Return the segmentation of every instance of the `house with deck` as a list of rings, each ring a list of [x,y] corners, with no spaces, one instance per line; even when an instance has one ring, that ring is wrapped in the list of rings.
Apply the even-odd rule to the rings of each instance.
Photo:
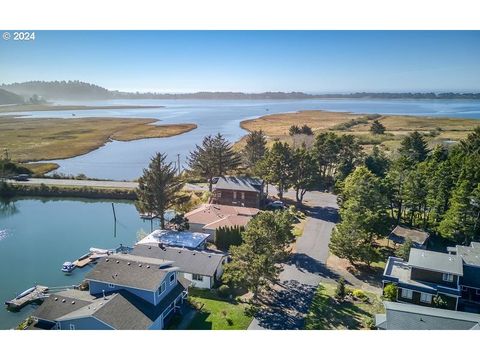
[[[163,230],[159,229],[154,231],[136,243],[139,244],[145,244],[184,248],[195,249],[204,249],[206,246],[206,242],[210,240],[211,235],[207,233],[194,232],[190,231],[181,231],[166,229]]]
[[[411,304],[385,301],[384,304],[385,310],[385,314],[376,314],[375,319],[375,325],[377,329],[382,330],[480,330],[480,314],[476,314],[464,312],[442,309],[428,307]]]
[[[463,274],[463,264],[460,256],[414,248],[411,248],[408,261],[395,257],[389,257],[383,275],[383,284],[394,283],[398,288],[397,301],[402,302],[426,306],[435,306],[433,299],[438,295],[446,302],[446,309],[457,310],[461,296],[460,279]]]
[[[190,282],[192,286],[199,288],[210,289],[219,282],[223,273],[223,268],[228,259],[228,254],[218,251],[189,249],[185,248],[161,247],[153,245],[143,244],[137,244],[131,252],[132,255],[158,259],[164,261],[172,261],[178,269],[178,276],[182,276]]]
[[[246,228],[249,222],[260,210],[256,208],[215,204],[202,204],[201,206],[185,214],[185,216],[189,222],[190,230],[194,232],[205,233],[210,235],[209,240],[215,241],[218,228],[231,228],[235,227]]]
[[[243,176],[224,176],[217,179],[213,187],[213,194],[211,198],[211,203],[215,204],[237,206],[243,207],[260,208],[263,203],[264,197],[264,181],[260,179]]]
[[[188,295],[189,282],[178,274],[178,268],[173,266],[173,262],[164,260],[128,254],[115,254],[101,259],[89,274],[85,278],[89,285],[89,291],[68,290],[50,295],[32,315],[35,321],[30,328],[38,329],[83,330],[140,329],[144,330],[153,329],[163,329],[173,313],[177,312]]]

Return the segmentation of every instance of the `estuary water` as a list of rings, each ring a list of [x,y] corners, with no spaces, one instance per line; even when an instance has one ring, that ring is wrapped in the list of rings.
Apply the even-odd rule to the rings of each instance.
[[[90,265],[82,269],[75,269],[71,275],[66,275],[60,271],[63,261],[72,261],[89,251],[89,247],[106,248],[116,248],[120,244],[132,246],[136,242],[137,234],[141,231],[149,233],[151,229],[151,221],[142,221],[132,202],[115,202],[117,222],[115,235],[111,202],[104,201],[59,199],[17,199],[8,203],[0,202],[0,298],[1,304],[36,284],[45,285],[50,287],[72,285],[80,283],[87,272],[92,269]],[[14,327],[34,310],[35,305],[30,305],[17,312],[10,312],[3,308],[0,311],[0,329],[9,329]]]
[[[399,114],[480,119],[480,101],[464,100],[355,100],[348,99],[334,100],[316,100],[118,100],[76,103],[83,105],[151,105],[165,106],[163,108],[83,110],[73,111],[46,111],[17,113],[26,116],[38,118],[55,117],[77,119],[83,117],[101,116],[112,117],[147,117],[159,120],[159,124],[190,123],[198,124],[198,128],[190,132],[169,138],[140,140],[128,142],[113,141],[98,149],[82,156],[61,160],[53,160],[61,166],[57,171],[66,174],[85,174],[90,177],[120,180],[131,180],[139,177],[155,152],[166,152],[169,160],[176,161],[179,153],[182,167],[186,167],[186,159],[190,151],[201,142],[204,136],[219,132],[232,142],[239,139],[247,133],[239,127],[240,121],[270,114],[293,112],[304,110],[342,111],[356,113]],[[74,104],[74,102],[59,102],[59,104]]]

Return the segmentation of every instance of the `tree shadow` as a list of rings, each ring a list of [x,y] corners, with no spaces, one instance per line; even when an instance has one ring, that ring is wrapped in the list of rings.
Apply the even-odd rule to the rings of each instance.
[[[305,207],[304,210],[307,216],[321,220],[334,223],[338,223],[339,221],[339,216],[338,209],[337,209],[333,207],[320,207],[316,206],[314,207]]]
[[[280,288],[272,289],[262,297],[263,302],[266,307],[262,307],[255,316],[261,326],[266,329],[279,330],[285,330],[302,329],[304,324],[304,318],[309,309],[312,300],[315,293],[316,287],[314,286],[302,284],[297,281],[287,281],[282,283]]]
[[[209,312],[203,311],[199,310],[201,311],[197,311],[196,315],[195,315],[187,328],[189,330],[212,330],[212,322],[207,320],[210,314]]]
[[[303,272],[307,272],[315,274],[328,279],[337,280],[340,276],[327,267],[325,264],[303,253],[295,253],[291,254],[286,263],[294,266],[299,270]]]

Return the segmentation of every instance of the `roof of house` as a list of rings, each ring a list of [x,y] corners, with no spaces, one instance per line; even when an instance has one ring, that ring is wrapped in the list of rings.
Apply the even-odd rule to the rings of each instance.
[[[420,249],[412,248],[410,252],[408,264],[414,267],[434,271],[453,274],[462,276],[463,272],[463,265],[461,257],[456,255]]]
[[[204,224],[203,229],[216,229],[221,227],[246,226],[253,216],[257,214],[260,210],[256,208],[243,207],[239,207],[227,205],[209,204],[203,204],[198,208],[184,215],[191,223]]]
[[[210,235],[202,233],[196,232],[183,231],[169,230],[155,230],[137,243],[138,244],[159,244],[161,243],[170,246],[179,247],[196,248],[201,246]]]
[[[185,249],[172,248],[164,247],[163,249],[157,246],[141,245],[136,245],[132,251],[132,255],[146,256],[149,257],[173,261],[180,271],[188,273],[203,275],[213,277],[218,268],[227,254],[222,252],[204,251]]]
[[[480,314],[476,314],[464,312],[434,308],[430,307],[410,304],[384,301],[386,314],[380,314],[376,316],[376,327],[388,330],[461,330],[478,329],[480,321]]]
[[[393,257],[389,257],[386,264],[383,275],[385,276],[392,277],[396,279],[400,282],[404,284],[408,284],[412,286],[419,287],[423,289],[432,291],[432,292],[436,290],[436,285],[431,283],[423,282],[411,279],[411,267],[407,262],[400,258]]]
[[[82,308],[92,303],[94,299],[92,296],[89,300],[84,299],[80,299],[73,293],[69,293],[59,292],[48,297],[32,314],[33,317],[44,320],[53,322],[58,318]],[[88,292],[85,293],[89,295]]]
[[[170,266],[171,262],[161,262],[157,259],[142,257],[138,258],[127,254],[115,254],[100,260],[90,273],[86,275],[85,279],[122,286],[151,291],[156,291],[168,273],[177,269]]]
[[[480,243],[478,242],[471,242],[470,246],[465,246],[457,245],[456,248],[456,253],[460,256],[467,265],[480,266]]]
[[[402,243],[408,238],[412,240],[416,245],[423,246],[429,237],[429,233],[416,229],[414,229],[403,226],[397,225],[387,238],[396,243]]]
[[[50,321],[65,321],[75,319],[92,317],[106,324],[114,329],[124,330],[148,329],[152,324],[169,305],[189,286],[189,282],[183,278],[179,278],[176,287],[171,290],[156,306],[125,290],[108,294],[104,297],[91,297],[90,301],[84,301],[77,299],[86,296],[82,293],[89,293],[76,290],[70,295],[75,303],[76,306],[69,306],[61,301],[64,297],[59,294],[49,297],[37,310],[33,315],[39,318]]]
[[[260,189],[263,183],[263,180],[244,176],[225,176],[223,177],[219,177],[217,181],[214,185],[214,189],[225,190],[232,190],[252,192],[258,192],[262,191]]]

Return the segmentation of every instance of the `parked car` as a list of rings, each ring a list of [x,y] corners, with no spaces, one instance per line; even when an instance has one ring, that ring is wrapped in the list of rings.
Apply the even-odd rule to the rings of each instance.
[[[268,204],[267,204],[266,208],[272,210],[282,210],[286,207],[284,202],[279,200],[275,200],[277,201],[273,201]]]
[[[19,174],[13,177],[13,179],[17,181],[28,181],[30,177],[30,175],[28,174]]]

